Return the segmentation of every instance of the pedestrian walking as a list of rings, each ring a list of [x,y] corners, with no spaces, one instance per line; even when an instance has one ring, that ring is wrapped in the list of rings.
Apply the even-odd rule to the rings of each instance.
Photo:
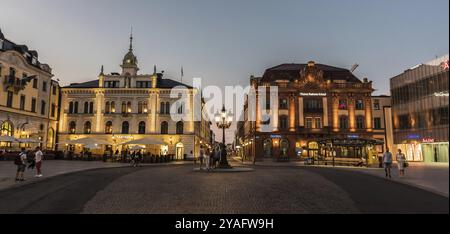
[[[42,174],[41,167],[42,169],[43,154],[40,148],[41,147],[36,147],[36,150],[34,159],[36,167],[37,172],[36,173],[36,177],[39,178],[43,176]]]
[[[200,170],[203,170],[203,165],[205,156],[205,152],[203,146],[200,146],[200,154],[199,158],[200,162]]]
[[[15,181],[25,181],[24,174],[26,167],[27,157],[25,148],[22,148],[21,153],[19,153],[15,158],[14,164],[17,165],[17,170],[16,174]]]
[[[389,150],[389,148],[387,148],[386,151],[383,156],[383,160],[386,176],[386,178],[391,178],[392,159],[392,154]]]
[[[211,170],[210,155],[210,150],[207,148],[205,152],[205,162],[207,171],[210,171]]]
[[[210,150],[209,157],[209,162],[210,166],[209,164],[210,169],[213,169],[214,167],[215,162],[214,164],[215,149],[213,148],[211,152]]]
[[[401,149],[399,149],[397,154],[396,157],[397,162],[398,166],[399,174],[400,176],[404,176],[405,174],[405,170],[407,166],[407,163],[406,156],[403,154]]]

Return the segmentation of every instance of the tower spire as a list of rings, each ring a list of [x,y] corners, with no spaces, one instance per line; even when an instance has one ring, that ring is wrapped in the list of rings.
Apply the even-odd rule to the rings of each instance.
[[[133,44],[132,46],[133,40],[133,28],[131,25],[130,39],[130,44],[129,51],[132,51],[133,49]]]

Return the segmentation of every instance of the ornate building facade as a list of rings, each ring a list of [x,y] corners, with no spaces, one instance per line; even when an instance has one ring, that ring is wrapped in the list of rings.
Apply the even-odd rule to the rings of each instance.
[[[176,159],[180,160],[190,156],[197,156],[201,145],[208,146],[210,135],[210,122],[202,118],[202,121],[194,121],[194,100],[198,90],[174,80],[165,78],[163,72],[157,72],[155,67],[152,75],[138,74],[139,69],[137,59],[133,52],[131,36],[129,50],[122,60],[121,73],[104,74],[103,67],[97,79],[83,83],[72,84],[62,88],[62,102],[59,137],[61,143],[68,142],[78,139],[87,138],[93,138],[109,143],[94,151],[97,154],[118,150],[121,151],[127,149],[127,145],[121,145],[128,141],[146,138],[151,139],[158,145],[155,153],[175,155]],[[171,92],[177,89],[191,101],[177,106],[178,97],[171,97]],[[65,145],[72,151],[79,152],[83,150],[84,145]],[[172,115],[182,115],[186,118],[177,122],[172,119]]]
[[[259,160],[265,158],[272,158],[278,160],[298,160],[304,158],[324,159],[332,157],[337,158],[351,158],[358,159],[365,158],[371,161],[377,160],[376,156],[386,148],[386,144],[392,144],[391,136],[386,134],[385,128],[389,125],[390,113],[390,97],[373,97],[372,83],[366,79],[362,81],[352,74],[349,70],[316,63],[312,61],[306,64],[284,64],[268,69],[262,77],[251,77],[250,81],[256,92],[256,105],[250,105],[247,99],[244,109],[244,119],[238,125],[236,141],[241,154],[244,158]],[[279,89],[276,95],[270,92],[270,86],[275,86]],[[258,88],[262,86],[267,87],[264,96]],[[256,113],[255,121],[251,121],[250,117],[252,112]],[[265,107],[260,101],[261,97],[266,98]]]
[[[60,90],[58,82],[52,79],[53,75],[52,70],[49,65],[41,63],[38,58],[38,53],[24,45],[17,44],[5,38],[4,34],[0,30],[0,75],[1,79],[0,86],[0,123],[2,136],[10,136],[34,143],[24,143],[20,145],[2,142],[2,146],[17,148],[20,147],[34,147],[39,145],[45,149],[54,149],[56,140],[59,101],[60,95]]]

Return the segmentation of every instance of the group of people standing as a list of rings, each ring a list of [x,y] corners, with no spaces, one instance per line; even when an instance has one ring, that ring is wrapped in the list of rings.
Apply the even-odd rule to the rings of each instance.
[[[200,153],[199,157],[200,163],[200,170],[206,169],[207,171],[217,168],[218,165],[221,157],[226,157],[227,153],[225,147],[221,145],[221,146],[216,149],[215,147],[211,150],[208,148],[205,150],[203,146],[200,147]]]
[[[391,170],[393,163],[393,156],[389,149],[389,147],[383,155],[383,162],[385,170],[386,176],[386,178],[392,178],[391,171]],[[403,176],[405,175],[405,171],[406,169],[409,165],[406,158],[405,154],[403,154],[401,149],[399,149],[397,154],[396,155],[396,159],[399,172],[399,176]]]
[[[41,147],[36,147],[34,151],[28,151],[27,152],[25,148],[22,148],[21,153],[18,154],[15,159],[14,162],[17,167],[16,177],[15,180],[18,181],[25,181],[24,174],[28,164],[28,169],[32,169],[36,168],[36,176],[34,176],[38,178],[43,177],[41,167],[42,169],[43,153],[40,148]]]

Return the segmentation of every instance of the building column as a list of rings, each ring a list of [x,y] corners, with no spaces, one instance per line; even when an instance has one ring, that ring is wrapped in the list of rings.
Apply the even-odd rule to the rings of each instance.
[[[348,99],[348,105],[349,123],[350,131],[353,132],[357,131],[356,130],[356,123],[355,106],[355,99],[352,97]]]
[[[151,119],[150,126],[150,133],[156,133],[156,120],[158,111],[157,107],[158,108],[157,102],[158,102],[156,93],[152,92],[150,95],[151,115],[150,113],[150,117]]]
[[[295,121],[296,117],[295,102],[295,97],[293,96],[292,95],[289,99],[289,131],[294,132],[295,132]]]
[[[96,117],[95,126],[95,131],[96,133],[100,133],[102,131],[103,121],[103,109],[104,97],[104,93],[101,91],[97,91],[95,95],[96,95],[96,99],[95,97],[96,103],[95,102],[96,109],[95,113]]]
[[[299,125],[300,127],[304,127],[305,123],[304,122],[304,108],[303,97],[299,97],[298,100],[299,114],[298,118],[299,116]]]
[[[273,131],[276,132],[279,130],[279,105],[278,94],[276,93],[270,93],[270,100],[271,104],[273,107],[271,111],[272,113],[271,125],[273,126]]]
[[[255,120],[256,124],[256,131],[259,132],[261,131],[260,120],[261,122],[261,113],[262,115],[261,109],[258,91],[257,90],[256,99],[256,116]]]
[[[323,97],[322,102],[323,100],[323,106],[322,104],[323,110],[323,125],[324,127],[328,127],[329,126],[328,119],[328,108],[327,97]]]
[[[339,130],[339,98],[337,97],[333,97],[332,100],[332,108],[333,122],[332,120],[333,130],[334,132],[338,132]]]
[[[367,98],[365,101],[365,108],[366,124],[366,128],[368,132],[372,132],[373,130],[372,112],[372,103],[371,98]]]

